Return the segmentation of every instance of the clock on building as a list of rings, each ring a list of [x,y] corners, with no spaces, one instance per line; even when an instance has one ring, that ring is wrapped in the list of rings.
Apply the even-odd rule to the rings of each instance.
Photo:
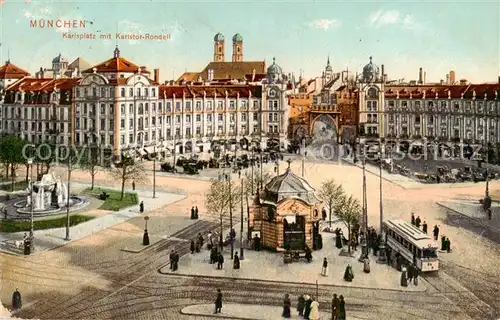
[[[274,98],[276,95],[276,91],[273,89],[272,88],[269,92],[269,97]]]

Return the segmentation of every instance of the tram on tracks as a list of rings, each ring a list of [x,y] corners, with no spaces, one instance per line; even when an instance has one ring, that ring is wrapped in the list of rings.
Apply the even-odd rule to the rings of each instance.
[[[412,224],[402,220],[388,220],[383,223],[384,225],[386,236],[386,245],[391,248],[393,253],[397,253],[409,262],[414,264],[421,272],[434,272],[439,270],[439,261],[437,253],[438,249],[437,243],[428,235]]]

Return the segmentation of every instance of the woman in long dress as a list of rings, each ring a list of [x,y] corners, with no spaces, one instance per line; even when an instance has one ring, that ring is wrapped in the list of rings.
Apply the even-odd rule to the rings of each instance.
[[[320,274],[323,276],[328,276],[328,261],[326,257],[325,257],[323,261],[322,269],[322,273]]]
[[[320,319],[319,308],[319,303],[315,300],[317,299],[313,297],[313,301],[311,304],[311,309],[309,317],[310,320],[318,320]]]
[[[285,294],[282,317],[287,318],[291,318],[291,302],[289,296],[289,294]]]

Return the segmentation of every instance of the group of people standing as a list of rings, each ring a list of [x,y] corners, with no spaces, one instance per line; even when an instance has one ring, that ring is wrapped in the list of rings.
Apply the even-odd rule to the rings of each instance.
[[[451,242],[447,236],[443,235],[441,237],[441,251],[451,252]],[[411,224],[419,228],[421,224],[421,220],[419,216],[415,217],[414,213],[412,213],[411,220]],[[439,235],[440,230],[438,225],[434,225],[433,230],[433,237],[434,241],[438,241]],[[428,231],[428,227],[426,221],[425,220],[422,225],[422,230],[426,235]]]
[[[319,305],[315,297],[312,297],[306,294],[298,296],[297,306],[297,310],[300,317],[301,315],[304,319],[313,320],[320,320]],[[286,293],[285,297],[282,316],[285,318],[291,318],[290,303],[289,295]]]
[[[191,254],[198,253],[200,252],[202,247],[203,247],[204,241],[203,237],[200,232],[197,237],[196,241],[194,240],[195,239],[191,240],[190,248]]]
[[[197,219],[199,218],[198,213],[198,208],[199,207],[195,206],[191,208],[191,214],[190,219]]]
[[[179,255],[176,250],[171,250],[170,257],[169,255],[170,261],[170,270],[175,271],[179,270],[178,269],[178,264],[180,256]]]
[[[419,270],[415,265],[411,264],[410,263],[407,267],[405,266],[402,267],[401,281],[400,285],[406,287],[413,282],[414,285],[418,285],[418,280]]]
[[[411,224],[417,227],[418,228],[420,228],[422,221],[419,215],[415,218],[414,212],[413,214],[412,212],[411,220]],[[422,226],[422,230],[426,235],[428,231],[428,226],[425,220],[424,219]]]

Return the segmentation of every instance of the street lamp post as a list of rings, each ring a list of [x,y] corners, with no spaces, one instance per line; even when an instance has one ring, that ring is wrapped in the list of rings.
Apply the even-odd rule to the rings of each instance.
[[[368,251],[367,234],[368,229],[367,225],[368,221],[367,214],[367,203],[366,176],[366,170],[365,166],[366,164],[366,160],[363,156],[362,170],[363,174],[363,183],[362,187],[363,197],[362,203],[363,203],[362,207],[363,219],[363,231],[364,235],[362,239],[361,240],[361,248],[362,246],[361,254],[358,260],[359,261],[363,263],[365,259],[369,259]]]
[[[70,235],[70,189],[72,165],[72,151],[74,150],[74,146],[72,143],[70,151],[69,152],[68,160],[68,164],[67,171],[68,169],[67,188],[67,192],[66,213],[66,234],[64,239],[65,241],[69,241],[71,240]]]
[[[302,155],[301,168],[301,172],[303,178],[304,176],[304,169],[305,153],[305,138],[302,138]]]
[[[33,160],[31,157],[29,160],[28,158],[28,163],[30,166],[30,185],[31,183],[30,190],[30,226],[31,234],[34,235],[34,215],[33,210],[34,210],[33,206],[34,206],[33,196],[34,192],[33,168]]]
[[[153,169],[153,198],[156,198],[156,167],[157,151],[156,147],[157,149],[156,143],[154,144],[154,148]],[[162,139],[160,139],[161,144],[162,143]]]
[[[258,190],[263,190],[263,154],[262,149],[259,150],[260,158],[260,189]]]
[[[385,249],[385,235],[383,225],[383,201],[382,166],[383,154],[382,149],[382,145],[381,143],[379,144],[380,148],[380,156],[379,175],[379,200],[380,222],[380,237],[381,241],[380,242],[377,263],[385,264],[387,263]]]
[[[145,227],[143,237],[143,245],[145,246],[150,244],[149,236],[147,227],[147,223],[150,217],[146,216],[144,218],[145,223]]]
[[[251,152],[251,186],[251,190],[252,197],[254,194],[254,167],[255,163],[254,158],[254,147],[252,147]]]
[[[244,179],[241,179],[241,199],[240,204],[241,216],[240,221],[241,219],[240,236],[240,260],[244,260],[244,253],[243,234],[244,230],[243,226],[244,224],[243,211],[243,197],[244,183]]]
[[[231,178],[231,174],[229,173],[230,174],[226,174],[226,179],[228,183],[229,197],[229,204],[230,224],[230,241],[231,255],[231,259],[233,259],[234,251],[234,244],[233,242],[234,240],[231,235],[233,228],[233,221],[232,202],[232,191]]]

